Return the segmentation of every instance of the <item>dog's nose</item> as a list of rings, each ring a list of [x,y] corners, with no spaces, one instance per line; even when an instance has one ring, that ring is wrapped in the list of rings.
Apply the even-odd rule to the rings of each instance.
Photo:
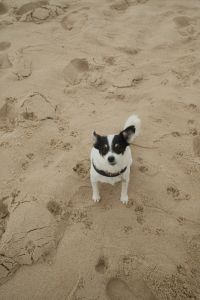
[[[109,156],[108,159],[109,162],[112,163],[115,161],[115,157],[113,156]]]

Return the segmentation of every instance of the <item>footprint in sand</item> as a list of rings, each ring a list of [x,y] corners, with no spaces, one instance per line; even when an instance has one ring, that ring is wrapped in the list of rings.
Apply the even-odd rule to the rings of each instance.
[[[194,136],[198,135],[198,130],[195,128],[190,128],[189,130],[189,134]]]
[[[191,111],[194,112],[198,112],[198,108],[196,104],[192,103],[190,103],[186,108]]]
[[[88,217],[87,212],[82,210],[76,209],[77,210],[73,210],[70,215],[70,220],[73,224],[76,223],[80,223],[84,224],[85,229],[91,229],[93,223],[92,222]]]
[[[61,25],[63,28],[64,29],[69,31],[74,30],[81,30],[81,29],[85,24],[87,22],[88,18],[87,14],[77,11],[75,11],[71,13],[64,17],[63,18],[61,21]]]
[[[63,72],[64,74],[64,79],[68,84],[75,85],[79,84],[81,81],[87,74],[89,70],[89,66],[88,61],[84,58],[76,58],[72,60],[71,60],[67,66],[65,67]]]
[[[187,16],[177,16],[179,17],[175,17],[173,20],[176,25],[178,32],[183,38],[182,37],[182,42],[185,43],[189,42],[194,39],[197,39],[198,36],[198,32],[195,25],[196,25],[196,20]]]
[[[0,69],[6,69],[11,67],[12,65],[12,64],[9,59],[7,53],[3,53],[1,54],[0,55]]]
[[[44,21],[50,17],[51,12],[48,8],[44,7],[40,8],[38,8],[34,10],[31,17],[32,17],[31,20],[36,23],[42,23],[40,22]]]
[[[49,5],[48,1],[44,0],[40,1],[27,3],[18,8],[15,13],[17,20],[28,22],[41,23],[48,19],[49,18],[55,17],[63,13],[69,6],[68,4],[58,5],[59,6],[53,5]]]
[[[28,195],[23,198],[18,197],[16,202],[13,194],[11,201],[11,205],[10,207],[11,213],[7,222],[7,226],[5,232],[2,237],[0,247],[0,284],[10,277],[21,265],[28,265],[32,264],[40,259],[55,248],[56,225],[53,218],[48,211]]]
[[[173,131],[175,132],[171,132],[171,135],[174,137],[180,137],[182,135],[177,131]]]
[[[126,282],[118,278],[111,278],[106,287],[106,292],[110,300],[156,300],[155,296],[152,293],[143,280],[137,280],[133,282],[131,290],[129,287]]]
[[[9,215],[8,205],[5,203],[6,201],[9,197],[10,196],[5,196],[1,198],[0,199],[0,240],[1,238],[4,233],[6,229],[7,219],[8,221]],[[1,270],[0,272],[1,274]]]
[[[121,73],[114,76],[113,75],[112,82],[112,86],[118,88],[128,88],[137,86],[140,82],[141,83],[144,78],[143,74],[135,72],[128,70],[126,70],[122,72]]]
[[[48,3],[48,1],[46,0],[41,0],[43,1],[30,2],[23,5],[17,9],[16,14],[17,15],[22,16],[22,15],[27,13],[31,11],[44,5],[47,5]]]
[[[55,115],[55,108],[47,98],[47,97],[40,93],[36,92],[34,92],[26,97],[25,99],[22,99],[21,105],[19,111],[23,119],[27,120],[36,121],[40,121],[48,119],[54,119]]]
[[[138,300],[138,299],[132,292],[127,284],[122,280],[118,278],[111,278],[107,284],[106,289],[106,293],[109,299],[112,300]]]
[[[124,0],[116,0],[118,1],[114,0],[116,1],[111,1],[114,3],[110,5],[110,7],[112,10],[121,11],[125,11],[129,6],[129,5],[128,1]]]
[[[21,166],[24,171],[28,169],[29,165],[29,164],[28,160],[22,160],[21,162]]]
[[[106,271],[108,267],[108,263],[107,258],[106,258],[103,256],[99,258],[97,263],[95,267],[95,270],[99,273],[104,274]]]
[[[190,25],[192,22],[193,24],[193,21],[190,17],[186,16],[179,16],[174,18],[173,19],[174,23],[179,27],[186,27]]]
[[[137,280],[133,282],[131,290],[129,287],[126,282],[122,280],[119,278],[111,278],[108,283],[106,287],[106,293],[109,299],[112,300],[156,300],[156,298],[148,287],[143,280]]]
[[[0,3],[0,15],[5,14],[8,10],[6,6],[4,5],[6,4]]]
[[[159,172],[159,168],[155,165],[154,165],[149,162],[143,162],[145,161],[141,158],[138,158],[138,162],[141,164],[138,168],[140,172],[145,174],[146,175],[150,176],[154,176],[158,174]]]
[[[28,159],[32,160],[34,157],[34,153],[27,153],[26,156]]]
[[[0,41],[0,51],[3,51],[7,49],[11,46],[11,43],[6,41],[2,41],[1,43]]]
[[[6,230],[7,226],[8,219],[9,221],[10,213],[8,208],[8,204],[6,202],[8,199],[8,203],[13,203],[18,195],[18,193],[19,191],[15,192],[12,192],[11,195],[7,195],[3,197],[0,198],[0,240]],[[1,281],[1,254],[0,256],[0,283]]]
[[[146,166],[140,166],[139,169],[140,172],[144,173],[148,172],[148,167]]]
[[[22,80],[28,77],[32,74],[32,63],[29,59],[25,58],[22,56],[20,56],[17,61],[15,65],[14,64],[14,68],[13,72],[16,76],[18,80]]]
[[[80,134],[76,131],[72,130],[70,133],[70,137],[71,136],[75,138]]]
[[[17,113],[15,105],[16,105],[16,99],[12,98],[6,98],[5,102],[1,108],[0,106],[0,130],[11,131],[15,129],[17,122]]]
[[[174,186],[168,186],[167,189],[167,194],[172,195],[173,198],[178,198],[180,194],[180,191]]]
[[[120,51],[121,52],[125,53],[125,54],[133,56],[134,55],[138,54],[140,50],[141,49],[136,48],[124,47],[117,47],[116,49]]]
[[[52,215],[56,216],[61,215],[62,211],[62,208],[60,204],[54,200],[50,200],[47,204],[47,208]]]
[[[143,211],[144,213],[144,208],[142,204],[136,204],[135,209],[136,219],[139,224],[143,224],[144,222],[144,218]]]
[[[196,136],[193,140],[193,151],[195,155],[196,156],[200,157],[200,135]]]
[[[5,283],[8,279],[9,278],[14,274],[19,267],[19,265],[14,259],[7,257],[4,255],[0,255],[0,285]]]
[[[89,186],[80,186],[76,192],[75,192],[70,200],[70,202],[74,209],[75,208],[83,208],[91,206],[94,203],[91,203],[91,187]]]

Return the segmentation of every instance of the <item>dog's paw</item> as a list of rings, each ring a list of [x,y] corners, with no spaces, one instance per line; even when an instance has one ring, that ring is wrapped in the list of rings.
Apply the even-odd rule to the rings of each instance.
[[[92,199],[93,199],[94,202],[99,202],[100,200],[100,195],[93,195]]]
[[[128,195],[121,195],[120,201],[124,204],[127,204],[129,199],[128,200]]]

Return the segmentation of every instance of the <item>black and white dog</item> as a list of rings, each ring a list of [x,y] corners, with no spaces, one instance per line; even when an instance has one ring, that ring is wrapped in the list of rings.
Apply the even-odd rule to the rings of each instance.
[[[141,122],[137,115],[133,115],[128,118],[125,124],[123,131],[116,135],[112,135],[104,136],[99,135],[95,132],[93,132],[93,147],[91,151],[91,164],[90,175],[93,192],[93,199],[96,203],[100,201],[100,195],[98,187],[98,182],[104,182],[109,183],[113,185],[117,182],[122,181],[121,199],[120,197],[121,203],[128,204],[128,193],[127,195],[128,188],[130,169],[132,162],[132,157],[131,150],[129,145],[133,142],[134,138],[139,134]]]

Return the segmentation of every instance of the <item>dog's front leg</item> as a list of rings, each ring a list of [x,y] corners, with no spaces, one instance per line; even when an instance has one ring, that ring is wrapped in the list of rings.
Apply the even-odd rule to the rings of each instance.
[[[98,186],[98,182],[96,181],[91,181],[93,193],[93,196],[92,197],[95,202],[99,202],[100,200],[100,195]]]
[[[127,192],[128,194],[128,189],[129,179],[127,178],[123,178],[122,181],[122,185],[121,196],[120,200],[123,204],[127,204],[128,202],[128,196]]]

